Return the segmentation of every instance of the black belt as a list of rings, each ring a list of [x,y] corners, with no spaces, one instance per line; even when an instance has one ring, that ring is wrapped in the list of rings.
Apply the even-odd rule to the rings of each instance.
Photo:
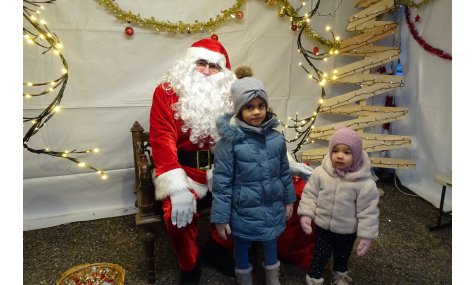
[[[211,165],[213,164],[214,155],[213,154],[210,150],[202,150],[198,151],[194,151],[190,152],[180,151],[178,153],[178,162],[182,165],[199,169],[203,170],[206,169],[211,169]]]

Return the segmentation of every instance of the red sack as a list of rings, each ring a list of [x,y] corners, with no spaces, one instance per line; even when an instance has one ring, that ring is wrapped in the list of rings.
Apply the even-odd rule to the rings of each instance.
[[[297,210],[303,189],[306,183],[306,181],[300,177],[294,176],[293,181],[296,193],[297,199],[294,203],[293,214],[286,224],[286,228],[282,235],[277,239],[277,249],[279,257],[301,268],[306,269],[310,266],[312,260],[315,241],[315,231],[316,229],[315,224],[312,224],[313,232],[309,235],[305,234],[301,228],[300,223],[300,218],[297,214]]]

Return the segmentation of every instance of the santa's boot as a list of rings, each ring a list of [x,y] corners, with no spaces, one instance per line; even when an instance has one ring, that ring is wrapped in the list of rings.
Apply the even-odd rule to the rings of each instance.
[[[199,285],[200,278],[201,274],[201,267],[199,263],[195,266],[195,268],[190,271],[185,271],[181,270],[180,274],[180,278],[179,285]]]
[[[266,265],[265,267],[266,285],[280,285],[279,276],[280,263],[278,260],[275,264],[271,265]]]
[[[251,266],[247,269],[235,269],[236,277],[238,284],[243,285],[252,285],[252,266]]]
[[[210,237],[204,246],[201,251],[200,257],[203,262],[216,269],[222,274],[229,277],[235,277],[235,265],[234,260],[230,252],[227,248],[221,245],[216,242]]]

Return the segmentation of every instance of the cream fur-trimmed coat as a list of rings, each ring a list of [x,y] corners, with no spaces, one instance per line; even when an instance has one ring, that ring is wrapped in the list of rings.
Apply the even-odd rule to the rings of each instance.
[[[344,234],[356,233],[359,238],[377,239],[379,232],[379,210],[377,206],[379,201],[379,194],[371,173],[371,164],[367,153],[363,151],[363,163],[360,169],[354,172],[348,172],[342,177],[337,176],[331,163],[329,153],[324,158],[321,165],[315,168],[303,191],[297,212],[299,216],[305,215],[311,217],[316,224],[320,227],[335,233]]]

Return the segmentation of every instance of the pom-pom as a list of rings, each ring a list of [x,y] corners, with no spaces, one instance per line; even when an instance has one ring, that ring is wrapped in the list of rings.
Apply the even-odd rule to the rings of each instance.
[[[252,68],[248,65],[244,65],[237,67],[234,72],[237,78],[240,79],[246,77],[251,77],[253,74]]]

